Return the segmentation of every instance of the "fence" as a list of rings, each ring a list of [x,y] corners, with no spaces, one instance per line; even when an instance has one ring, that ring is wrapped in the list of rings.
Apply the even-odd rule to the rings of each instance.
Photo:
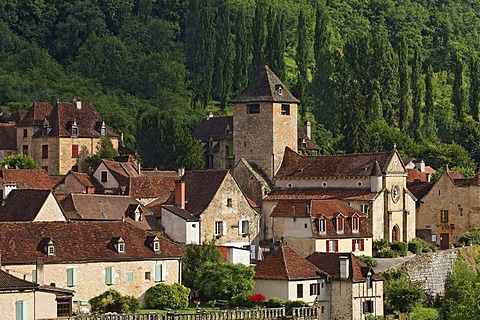
[[[62,318],[52,319],[50,320],[242,320],[247,319],[277,320],[281,320],[286,318],[285,308],[262,308],[256,309],[234,310],[206,311],[189,314],[182,314],[170,313],[162,314],[158,313],[142,314],[119,314],[89,315],[85,315]],[[300,308],[293,308],[291,318],[295,320],[313,320],[317,319],[317,307],[302,307]]]

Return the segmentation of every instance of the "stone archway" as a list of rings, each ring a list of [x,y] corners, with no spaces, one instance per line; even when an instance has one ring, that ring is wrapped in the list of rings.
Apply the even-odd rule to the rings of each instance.
[[[390,242],[394,243],[398,241],[400,241],[400,230],[398,226],[399,225],[395,225],[392,230],[392,241]]]

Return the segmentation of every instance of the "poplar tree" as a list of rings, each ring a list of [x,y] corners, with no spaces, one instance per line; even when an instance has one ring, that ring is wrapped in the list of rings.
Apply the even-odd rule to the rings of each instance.
[[[412,127],[411,127],[414,139],[418,141],[421,139],[421,131],[422,121],[421,117],[422,113],[421,106],[422,98],[421,75],[421,61],[419,49],[417,44],[414,49],[414,54],[412,66],[411,82],[412,94],[412,104],[413,112]]]
[[[473,53],[470,59],[470,89],[469,100],[470,112],[473,118],[477,121],[479,121],[479,115],[480,85],[478,77],[480,76],[478,59]]]
[[[408,128],[408,115],[410,107],[410,89],[408,71],[408,50],[406,40],[405,38],[402,38],[400,42],[399,51],[399,65],[398,69],[399,77],[399,99],[398,110],[399,108],[398,125],[402,132],[406,132]]]
[[[343,145],[344,149],[347,153],[359,153],[365,151],[366,144],[364,139],[366,139],[366,124],[364,114],[364,100],[358,80],[354,78],[354,74],[350,74],[346,90],[341,121],[341,130],[344,135]]]
[[[306,103],[306,89],[308,82],[308,49],[309,47],[307,33],[307,27],[306,23],[304,10],[301,10],[298,17],[297,38],[297,43],[296,54],[295,58],[298,72],[297,79],[296,87],[297,91],[297,97],[301,102],[300,114],[303,121],[307,111]]]
[[[434,103],[433,80],[433,69],[431,65],[429,65],[426,72],[425,79],[425,97],[424,120],[424,132],[425,138],[431,139],[436,137],[437,130],[436,130],[434,110]]]
[[[251,70],[250,74],[250,78],[254,77],[265,63],[265,53],[266,31],[266,26],[265,17],[266,19],[265,7],[266,5],[264,0],[256,2],[255,14],[253,22],[253,32],[252,36],[253,46],[253,54]]]
[[[464,113],[465,107],[465,102],[466,100],[464,83],[463,78],[463,62],[458,52],[455,54],[454,67],[454,81],[452,91],[452,96],[451,101],[455,108],[455,113],[458,121],[462,121]]]
[[[284,18],[283,14],[277,14],[275,20],[272,37],[272,46],[270,49],[272,52],[272,60],[267,62],[271,67],[273,71],[281,80],[285,80],[286,76],[286,66],[284,57],[286,44],[285,37]]]
[[[265,62],[272,70],[272,64],[274,63],[275,55],[275,47],[277,39],[274,33],[275,24],[277,15],[275,10],[273,6],[269,6],[266,18],[266,24],[265,28],[266,32],[265,49]]]
[[[248,82],[248,60],[250,49],[249,37],[247,34],[247,25],[245,9],[241,8],[236,18],[235,29],[235,49],[234,70],[233,74],[235,75],[233,85],[233,89],[236,95],[247,86]]]

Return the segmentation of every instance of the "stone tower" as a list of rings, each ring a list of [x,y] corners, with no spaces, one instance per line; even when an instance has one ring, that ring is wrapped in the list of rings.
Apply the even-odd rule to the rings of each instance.
[[[241,94],[233,100],[233,140],[235,160],[236,164],[242,157],[259,169],[272,181],[273,177],[280,166],[283,158],[285,147],[289,147],[297,152],[297,105],[300,101],[293,96],[277,76],[270,70],[268,66],[264,66],[257,76]]]

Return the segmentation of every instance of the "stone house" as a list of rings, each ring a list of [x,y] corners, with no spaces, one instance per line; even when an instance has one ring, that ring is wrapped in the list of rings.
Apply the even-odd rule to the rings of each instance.
[[[313,304],[317,305],[324,316],[319,319],[327,319],[331,309],[330,294],[330,276],[324,272],[286,245],[282,245],[278,249],[271,253],[262,261],[255,266],[254,287],[255,292],[263,294],[267,300],[273,297],[278,297],[284,301],[291,300],[301,300],[309,304]]]
[[[332,306],[331,310],[330,319],[338,319],[364,320],[371,316],[383,316],[383,279],[378,276],[371,267],[367,266],[363,263],[352,253],[324,253],[316,252],[306,258],[310,262],[325,273],[329,275],[330,285],[330,297]]]
[[[372,256],[372,234],[366,214],[347,205],[339,200],[280,200],[276,202],[270,214],[272,226],[273,238],[287,244],[303,256],[306,256],[314,252],[352,252],[357,255]],[[267,200],[264,204],[264,208],[268,208],[273,204]]]
[[[72,221],[68,222],[0,222],[0,252],[2,252],[2,268],[12,275],[43,285],[75,291],[74,307],[87,304],[89,299],[102,293],[109,289],[114,289],[125,295],[131,295],[138,298],[142,308],[146,305],[144,296],[147,289],[161,282],[169,284],[181,282],[181,267],[182,251],[180,247],[168,239],[151,234],[126,222],[118,221]]]
[[[154,215],[152,211],[135,199],[127,196],[115,195],[87,194],[79,194],[71,193],[63,199],[60,203],[68,220],[108,220],[125,221],[144,230],[153,232],[157,234],[163,230],[160,223],[159,216]]]
[[[0,310],[2,310],[2,320],[20,320],[56,318],[63,316],[69,316],[71,313],[71,300],[73,295],[73,291],[69,290],[39,285],[29,281],[23,280],[0,269]]]
[[[17,145],[16,128],[14,123],[0,123],[0,160],[3,160],[5,157],[13,155],[17,153]]]
[[[65,176],[61,177],[54,187],[54,194],[58,197],[62,198],[67,195],[71,193],[95,194],[95,186],[99,184],[90,176],[87,174],[73,171],[69,171]]]
[[[322,200],[335,199],[340,200],[353,208],[366,214],[369,220],[370,228],[373,234],[373,239],[386,239],[391,242],[400,241],[408,242],[415,237],[415,203],[416,199],[406,186],[406,170],[396,148],[389,152],[320,156],[310,156],[300,155],[290,148],[286,148],[282,164],[275,177],[275,189],[265,200],[294,199],[307,199]],[[266,239],[272,239],[272,220],[270,213],[271,208],[262,207]]]
[[[2,200],[5,200],[11,191],[17,189],[51,190],[55,186],[55,182],[48,174],[45,170],[41,169],[10,169],[2,168],[0,171],[0,185],[2,192]]]
[[[4,205],[0,207],[0,221],[66,221],[65,215],[61,207],[57,201],[51,190],[16,189],[10,192]]]
[[[206,170],[202,171],[187,171],[183,176],[181,181],[177,183],[177,188],[166,205],[173,205],[185,210],[182,214],[168,206],[162,207],[162,224],[167,235],[178,238],[180,230],[186,230],[187,221],[195,222],[194,216],[201,221],[197,232],[199,236],[200,245],[203,241],[215,239],[217,245],[250,248],[254,255],[258,246],[259,214],[255,209],[255,202],[247,197],[238,185],[230,171],[226,170]],[[187,243],[187,238],[179,239],[181,243]],[[197,236],[192,236],[191,241],[195,240]],[[163,214],[167,215],[164,220]],[[184,213],[185,217],[181,217]]]
[[[416,230],[417,236],[429,242],[436,243],[442,249],[447,249],[453,244],[457,244],[460,236],[464,233],[480,229],[480,212],[478,209],[480,205],[480,180],[478,172],[474,178],[457,178],[458,175],[449,170],[446,164],[443,172],[440,177],[434,184],[426,185],[426,190],[420,199],[417,211]]]
[[[115,149],[118,148],[120,136],[105,124],[104,120],[91,103],[83,103],[79,98],[75,98],[72,103],[58,102],[53,106],[48,102],[34,102],[32,109],[16,121],[16,128],[17,148],[19,152],[33,157],[38,164],[50,174],[65,174],[70,171],[88,172],[89,166],[85,161],[86,157],[96,153],[100,140],[103,136],[109,137]]]

